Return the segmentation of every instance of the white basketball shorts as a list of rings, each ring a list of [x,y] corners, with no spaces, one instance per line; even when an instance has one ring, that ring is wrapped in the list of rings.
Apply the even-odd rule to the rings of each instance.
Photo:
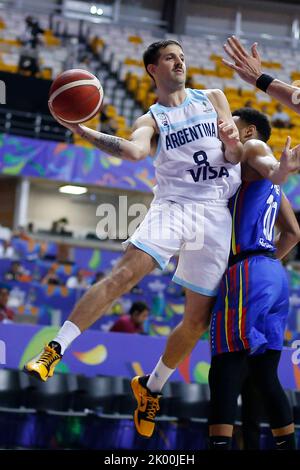
[[[166,267],[173,255],[178,255],[178,263],[176,271],[173,277],[173,281],[195,292],[209,296],[215,296],[223,274],[227,266],[230,248],[232,220],[226,201],[206,201],[202,203],[189,203],[185,204],[169,201],[163,202],[156,202],[152,204],[144,220],[129,239],[124,242],[125,246],[131,243],[153,257],[162,269]]]

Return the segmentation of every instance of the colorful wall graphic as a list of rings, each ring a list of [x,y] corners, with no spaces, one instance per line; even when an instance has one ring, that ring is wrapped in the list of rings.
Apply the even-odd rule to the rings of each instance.
[[[74,183],[95,184],[101,186],[137,190],[150,192],[155,182],[153,162],[150,157],[136,164],[113,157],[109,157],[98,149],[83,147],[65,143],[58,143],[42,140],[0,134],[0,173],[8,175],[19,175],[65,181],[70,181]],[[300,175],[292,175],[284,187],[285,191],[295,210],[300,210]]]
[[[109,157],[97,149],[78,146],[71,144],[46,141],[0,134],[0,173],[15,176],[19,175],[65,181],[72,181],[73,183],[96,184],[100,186],[113,187],[150,192],[154,184],[154,168],[150,157],[136,164],[113,157]]]

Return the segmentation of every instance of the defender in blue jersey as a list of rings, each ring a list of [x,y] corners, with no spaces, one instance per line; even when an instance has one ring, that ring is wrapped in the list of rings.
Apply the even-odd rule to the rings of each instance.
[[[212,355],[248,349],[253,353],[263,352],[267,349],[281,349],[282,347],[286,318],[288,311],[288,284],[284,269],[279,261],[275,258],[274,227],[279,212],[282,195],[280,186],[274,184],[267,179],[260,179],[256,181],[244,181],[235,195],[230,202],[230,209],[233,220],[231,253],[229,263],[230,267],[226,272],[222,280],[211,323],[211,333]]]
[[[229,449],[230,445],[238,398],[245,380],[249,375],[260,393],[269,418],[273,434],[278,448],[294,448],[294,428],[292,414],[288,401],[277,376],[277,371],[283,342],[289,303],[288,284],[285,272],[279,260],[300,240],[300,233],[298,224],[291,208],[278,183],[284,181],[283,174],[298,168],[299,164],[295,151],[289,149],[290,139],[285,146],[280,163],[276,161],[265,142],[270,138],[271,129],[267,119],[261,112],[248,108],[243,108],[233,113],[244,147],[244,154],[242,168],[242,184],[234,197],[230,200],[230,210],[233,218],[231,250],[229,266],[222,279],[212,317],[211,328],[211,338],[212,360],[209,378],[211,393],[210,434],[210,448],[215,449]],[[274,228],[276,222],[280,230],[279,236],[274,241]]]

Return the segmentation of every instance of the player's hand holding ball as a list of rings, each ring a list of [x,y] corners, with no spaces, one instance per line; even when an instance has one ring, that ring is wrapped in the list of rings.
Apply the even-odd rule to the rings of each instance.
[[[55,79],[50,88],[48,105],[51,113],[56,120],[62,125],[66,127],[75,133],[80,133],[81,128],[80,124],[86,122],[97,114],[100,110],[103,100],[103,90],[98,78],[86,70],[76,69],[71,69],[62,73]]]

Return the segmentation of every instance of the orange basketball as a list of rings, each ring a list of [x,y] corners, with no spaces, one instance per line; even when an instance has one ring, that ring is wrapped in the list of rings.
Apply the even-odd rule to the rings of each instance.
[[[54,81],[51,86],[49,94],[49,104],[51,104],[52,109],[57,117],[69,123],[82,123],[92,118],[99,112],[103,99],[103,90],[98,78],[86,70],[76,69],[70,69],[60,74]]]

